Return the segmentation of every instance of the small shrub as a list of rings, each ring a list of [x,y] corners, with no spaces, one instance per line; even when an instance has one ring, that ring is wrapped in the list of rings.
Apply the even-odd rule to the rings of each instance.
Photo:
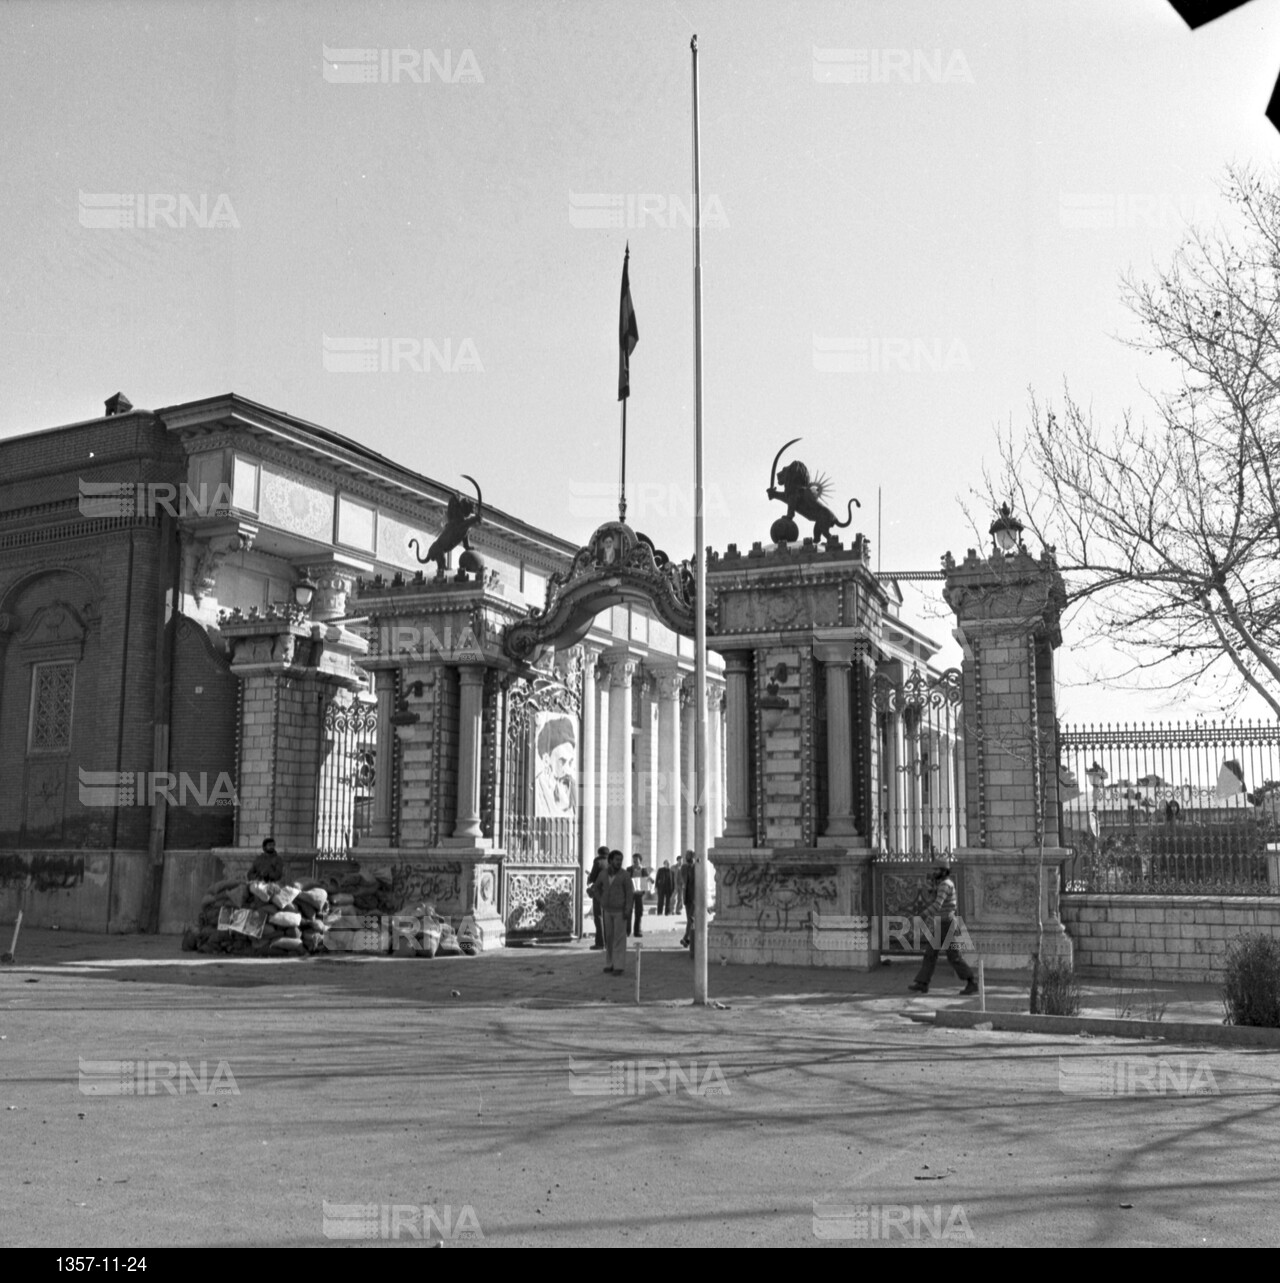
[[[1037,982],[1033,985],[1032,1014],[1045,1014],[1071,1016],[1078,1015],[1081,1002],[1080,984],[1075,975],[1073,963],[1065,959],[1039,960]]]
[[[1226,953],[1226,978],[1222,993],[1228,1024],[1280,1028],[1280,940],[1262,933],[1245,933],[1236,938]]]
[[[1114,1013],[1116,1019],[1126,1019],[1131,1016],[1137,992],[1121,984],[1113,993]]]

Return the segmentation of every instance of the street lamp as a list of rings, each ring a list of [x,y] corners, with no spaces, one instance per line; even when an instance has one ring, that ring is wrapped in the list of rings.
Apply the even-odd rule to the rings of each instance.
[[[295,584],[293,588],[294,601],[299,608],[305,611],[310,607],[318,586],[308,579],[304,578]]]
[[[408,685],[403,696],[398,700],[396,710],[390,719],[396,735],[402,741],[415,739],[417,726],[420,721],[420,715],[409,708],[408,697],[411,692],[415,698],[422,698],[425,682],[418,680]]]
[[[781,723],[784,714],[790,707],[789,701],[779,693],[779,685],[788,679],[789,671],[786,663],[779,663],[773,671],[771,679],[767,684],[766,693],[758,700],[762,722],[762,729],[765,735],[771,735]]]
[[[993,538],[995,550],[1006,556],[1010,555],[1021,546],[1021,536],[1025,526],[1013,516],[1009,503],[1003,503],[996,519],[989,528],[989,533]]]

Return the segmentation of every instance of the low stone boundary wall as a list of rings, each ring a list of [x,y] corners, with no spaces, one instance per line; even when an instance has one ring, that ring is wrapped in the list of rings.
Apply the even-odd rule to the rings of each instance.
[[[1223,978],[1227,945],[1243,932],[1263,932],[1280,937],[1280,897],[1220,896],[1168,896],[1085,893],[1064,893],[1060,900],[1061,919],[1073,941],[1077,971],[1081,976],[1128,980],[1154,979],[1216,984]]]

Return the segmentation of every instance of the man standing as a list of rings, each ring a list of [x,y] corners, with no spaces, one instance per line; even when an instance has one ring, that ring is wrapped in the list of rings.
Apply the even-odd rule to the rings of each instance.
[[[660,916],[669,916],[672,911],[672,902],[674,879],[668,861],[664,861],[662,867],[658,872],[655,879],[657,898],[655,913]]]
[[[630,876],[623,868],[623,856],[620,850],[608,852],[608,864],[592,888],[592,894],[599,905],[602,918],[607,963],[604,972],[622,976],[625,972],[626,942],[626,928],[632,908],[633,892]]]
[[[964,960],[955,938],[957,903],[956,887],[951,877],[950,861],[940,860],[934,869],[935,896],[923,915],[932,920],[933,939],[926,933],[923,944],[924,955],[921,967],[909,989],[926,994],[935,968],[940,945],[945,945],[947,958],[959,979],[966,982],[960,996],[978,994],[978,988],[973,972]]]
[[[635,852],[629,874],[633,889],[633,918],[629,925],[631,934],[642,938],[641,922],[644,910],[645,881],[649,875],[639,854]]]
[[[592,911],[595,940],[591,948],[601,950],[605,948],[600,903],[593,889],[606,869],[610,849],[602,845],[598,850],[586,882],[587,894],[592,897]]]
[[[686,918],[686,931],[681,943],[692,951],[695,928],[694,918],[696,897],[695,866],[694,851],[687,851],[685,857],[685,861],[679,871],[679,879],[682,888]]]

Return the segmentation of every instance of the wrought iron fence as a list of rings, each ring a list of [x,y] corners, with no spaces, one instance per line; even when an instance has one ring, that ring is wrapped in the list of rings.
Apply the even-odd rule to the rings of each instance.
[[[1063,890],[1160,894],[1273,894],[1268,875],[1268,845],[1280,842],[1280,722],[1198,722],[1131,726],[1064,727],[1059,729],[1061,840],[1074,852],[1064,871]]]

